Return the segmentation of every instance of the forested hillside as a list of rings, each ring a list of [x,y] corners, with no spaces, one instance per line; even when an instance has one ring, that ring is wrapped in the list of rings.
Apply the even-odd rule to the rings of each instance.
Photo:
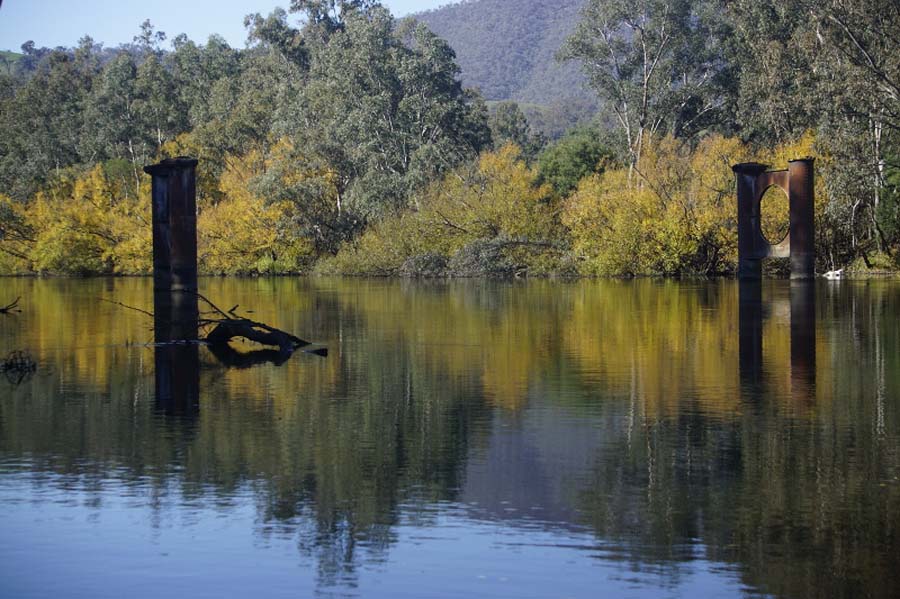
[[[585,0],[559,0],[551,2],[540,0],[469,0],[413,16],[447,41],[456,53],[465,85],[478,88],[487,101],[515,100],[521,103],[574,110],[580,115],[588,115],[596,104],[596,96],[585,85],[585,79],[577,62],[560,63],[555,56],[575,27]]]

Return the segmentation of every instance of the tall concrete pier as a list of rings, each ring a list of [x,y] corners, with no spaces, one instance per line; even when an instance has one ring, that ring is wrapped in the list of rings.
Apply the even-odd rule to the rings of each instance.
[[[188,416],[196,414],[199,408],[199,349],[197,344],[199,316],[197,290],[198,273],[197,260],[196,159],[180,157],[149,166],[144,169],[152,178],[152,213],[155,338],[157,345],[155,355],[156,401],[158,406],[167,414]]]

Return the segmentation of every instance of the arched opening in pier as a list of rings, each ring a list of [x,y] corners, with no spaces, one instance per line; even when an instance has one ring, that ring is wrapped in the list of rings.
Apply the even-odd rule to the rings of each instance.
[[[774,185],[767,188],[760,201],[760,226],[763,237],[772,245],[776,245],[785,239],[789,231],[790,214],[788,197],[780,187]]]

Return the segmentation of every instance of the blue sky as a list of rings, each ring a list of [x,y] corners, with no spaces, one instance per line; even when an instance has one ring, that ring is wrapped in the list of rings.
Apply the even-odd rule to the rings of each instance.
[[[246,14],[258,12],[265,14],[278,6],[287,7],[290,0],[3,0],[0,9],[0,49],[18,50],[23,42],[33,39],[37,46],[73,46],[85,33],[106,46],[113,46],[130,41],[137,34],[141,23],[149,18],[158,30],[166,31],[169,41],[180,33],[185,33],[193,40],[202,42],[212,33],[222,34],[232,46],[243,47],[246,36],[243,26],[243,18]],[[381,0],[395,15],[399,16],[448,4],[451,0]]]

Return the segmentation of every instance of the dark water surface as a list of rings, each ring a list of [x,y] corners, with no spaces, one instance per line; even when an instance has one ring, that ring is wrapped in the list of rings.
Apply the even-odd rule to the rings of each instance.
[[[888,281],[821,283],[806,287],[779,280],[741,289],[736,282],[414,282],[316,279],[201,280],[201,291],[219,304],[254,309],[253,317],[330,347],[327,359],[298,352],[285,363],[228,369],[205,347],[198,348],[200,369],[164,374],[189,396],[160,398],[151,319],[98,298],[152,309],[151,280],[1,280],[0,305],[21,294],[24,313],[0,317],[0,354],[24,348],[39,362],[36,374],[17,385],[0,377],[0,597],[568,597],[896,597],[900,575],[900,283]]]

